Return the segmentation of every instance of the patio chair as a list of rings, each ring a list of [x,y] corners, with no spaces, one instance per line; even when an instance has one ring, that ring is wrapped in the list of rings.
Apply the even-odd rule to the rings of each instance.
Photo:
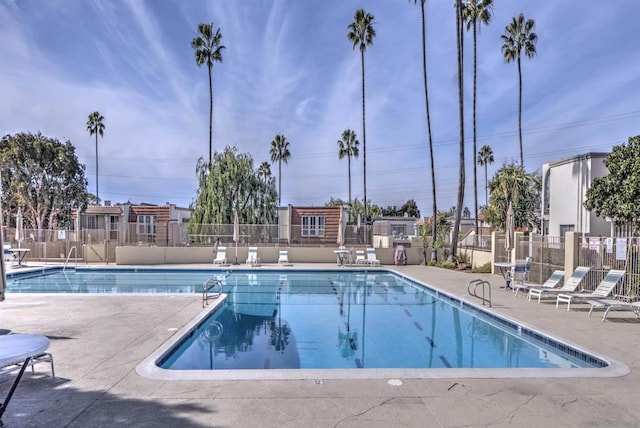
[[[556,296],[560,293],[568,293],[575,292],[590,269],[590,267],[578,266],[574,271],[568,280],[565,281],[563,286],[559,288],[552,288],[539,286],[529,288],[528,298],[529,302],[533,297],[537,297],[538,303],[539,305],[541,298],[547,295],[551,295]]]
[[[605,309],[602,319],[603,323],[605,321],[610,311],[629,311],[634,312],[637,318],[640,318],[640,302],[629,302],[621,300],[613,299],[601,299],[597,300],[589,300],[588,303],[592,305],[588,315],[591,316],[591,314],[595,308],[601,308]]]
[[[258,248],[256,247],[249,247],[248,252],[248,257],[246,261],[246,264],[251,266],[254,267],[260,266],[260,262],[258,254]]]
[[[582,293],[578,292],[572,293],[563,293],[557,295],[556,308],[558,307],[560,302],[567,302],[567,310],[569,310],[572,301],[586,301],[592,299],[602,299],[606,298],[611,294],[618,283],[623,277],[626,271],[622,270],[610,270],[594,291],[590,293]]]
[[[216,256],[213,261],[214,264],[218,264],[225,265],[227,264],[226,251],[226,247],[220,246],[218,246],[216,252]]]
[[[289,263],[288,255],[288,251],[286,250],[280,250],[279,253],[278,263],[282,263],[286,264]]]
[[[379,266],[381,265],[379,260],[378,260],[376,255],[375,248],[367,248],[366,253],[367,251],[367,262],[371,264],[371,266]]]
[[[522,282],[518,284],[514,283],[514,290],[516,297],[520,290],[528,290],[532,288],[531,287],[552,289],[558,286],[558,285],[563,279],[565,275],[565,270],[555,270],[552,274],[542,285],[536,285],[529,283]]]
[[[519,285],[523,285],[527,281],[529,280],[529,273],[532,263],[532,257],[526,257],[524,261],[516,262],[515,266],[513,267],[511,275],[513,279],[513,284],[519,283]],[[518,288],[514,286],[514,290],[517,295]]]
[[[365,251],[363,250],[356,250],[356,256],[355,263],[356,265],[361,264],[367,264],[367,261],[365,257]]]

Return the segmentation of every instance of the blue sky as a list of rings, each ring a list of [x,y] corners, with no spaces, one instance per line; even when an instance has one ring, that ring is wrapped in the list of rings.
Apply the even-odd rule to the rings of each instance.
[[[269,158],[270,141],[281,132],[290,140],[291,159],[282,169],[282,204],[322,205],[332,197],[347,199],[347,159],[338,160],[336,143],[345,128],[352,128],[362,142],[360,57],[347,40],[347,27],[359,7],[374,15],[377,35],[366,54],[367,197],[379,206],[400,205],[413,197],[424,216],[431,214],[431,190],[422,77],[420,9],[413,1],[297,0],[140,1],[2,0],[0,4],[0,133],[37,132],[73,143],[86,170],[90,191],[95,192],[95,141],[86,131],[87,114],[97,109],[105,118],[106,131],[99,143],[100,198],[115,202],[173,203],[188,207],[196,191],[195,167],[198,157],[208,157],[208,85],[206,68],[197,68],[190,43],[200,22],[213,22],[223,33],[224,62],[214,64],[214,151],[231,144],[252,155],[256,166]],[[489,176],[505,162],[519,159],[517,128],[518,75],[515,63],[506,64],[502,58],[500,37],[509,21],[520,12],[536,20],[537,57],[523,61],[523,125],[526,170],[540,169],[542,163],[591,151],[605,152],[640,132],[640,8],[638,0],[600,2],[535,0],[523,1],[496,0],[492,24],[481,29],[478,42],[478,145],[491,145],[497,162],[489,167]],[[435,152],[438,204],[443,210],[455,204],[458,172],[458,128],[454,2],[434,0],[427,3],[427,37],[430,101]],[[469,32],[466,43],[467,189],[464,206],[473,207],[471,131],[472,40]],[[362,156],[352,162],[352,195],[363,198]],[[484,171],[478,170],[480,204],[484,203]]]

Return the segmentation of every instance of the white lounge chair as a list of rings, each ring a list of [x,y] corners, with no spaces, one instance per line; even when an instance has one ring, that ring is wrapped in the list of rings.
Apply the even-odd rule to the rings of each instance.
[[[226,247],[219,246],[216,251],[216,256],[213,261],[214,264],[218,264],[225,265],[227,264],[226,251]]]
[[[555,270],[552,274],[542,285],[536,285],[529,283],[514,283],[514,289],[516,297],[520,290],[528,290],[534,287],[552,289],[558,286],[558,285],[563,279],[565,275],[565,270]]]
[[[569,310],[572,301],[586,301],[592,299],[605,299],[611,294],[618,283],[623,278],[625,271],[623,270],[610,270],[594,291],[590,293],[578,293],[558,294],[556,302],[556,309],[562,301],[567,303],[567,310]]]
[[[367,264],[367,261],[365,255],[365,251],[363,250],[356,250],[356,256],[355,263],[356,265],[361,264]]]
[[[536,287],[529,287],[528,300],[530,301],[533,297],[537,297],[538,305],[543,297],[546,295],[552,295],[556,296],[561,293],[569,293],[576,292],[582,281],[591,268],[588,267],[578,266],[574,271],[568,280],[565,281],[563,286],[559,288],[552,288],[540,286]]]
[[[592,305],[588,315],[589,317],[595,308],[606,308],[603,315],[602,320],[604,323],[610,311],[630,311],[635,313],[636,317],[640,318],[640,302],[626,302],[621,300],[611,299],[602,299],[598,300],[589,300],[588,303]]]
[[[260,266],[260,262],[258,254],[258,248],[256,247],[249,247],[248,252],[248,257],[246,261],[246,264],[251,266],[254,267]]]
[[[380,262],[377,258],[375,250],[375,248],[367,248],[367,260],[371,265],[372,266],[380,266]]]
[[[288,251],[286,250],[280,250],[279,253],[278,263],[282,263],[286,264],[289,263],[288,255]]]

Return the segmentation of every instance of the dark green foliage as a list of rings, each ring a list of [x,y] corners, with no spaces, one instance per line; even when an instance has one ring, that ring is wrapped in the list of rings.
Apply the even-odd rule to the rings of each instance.
[[[46,137],[41,134],[19,133],[4,136],[0,142],[0,166],[2,170],[2,203],[5,216],[16,212],[18,207],[22,208],[25,228],[36,228],[39,233],[44,229],[68,226],[70,223],[71,207],[85,207],[88,201],[87,184],[84,165],[79,163],[73,146],[69,140],[63,143],[56,139]]]
[[[617,225],[630,225],[639,230],[640,228],[640,135],[634,137],[630,137],[626,145],[614,146],[611,153],[605,158],[605,163],[610,173],[606,176],[593,179],[591,186],[587,191],[587,198],[584,205],[587,210],[594,211],[597,216],[613,218]]]

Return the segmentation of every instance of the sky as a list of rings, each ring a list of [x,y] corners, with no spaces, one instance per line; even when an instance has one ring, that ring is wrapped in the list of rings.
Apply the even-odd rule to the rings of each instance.
[[[290,143],[291,158],[282,167],[282,205],[322,206],[332,197],[348,200],[348,159],[339,160],[337,142],[346,128],[354,129],[360,141],[360,157],[352,160],[352,196],[363,199],[363,174],[361,58],[347,38],[348,27],[359,7],[374,15],[376,37],[365,53],[367,199],[383,207],[403,204],[413,198],[424,217],[433,214],[423,80],[420,6],[413,1],[371,0],[147,0],[0,0],[0,135],[34,132],[74,144],[79,161],[86,166],[88,190],[95,193],[95,138],[86,131],[87,115],[97,110],[105,117],[105,136],[98,141],[99,194],[102,201],[164,204],[168,202],[185,208],[194,201],[197,185],[195,169],[198,158],[208,158],[209,91],[206,67],[197,67],[191,43],[200,22],[213,22],[223,35],[223,62],[213,64],[213,151],[233,146],[252,155],[255,167],[269,159],[270,142],[282,133]],[[496,161],[488,167],[489,178],[506,162],[519,161],[517,64],[504,62],[500,47],[506,25],[521,12],[536,22],[537,54],[533,59],[523,58],[523,141],[526,170],[539,171],[544,163],[589,152],[607,152],[640,131],[640,2],[636,0],[602,2],[578,0],[494,1],[492,22],[478,34],[477,146],[490,145]],[[439,210],[456,205],[459,139],[454,1],[430,0],[426,7],[428,85]],[[473,38],[465,33],[465,123],[467,179],[464,205],[473,208],[472,92]],[[478,168],[479,205],[484,204],[484,168]],[[277,176],[277,163],[271,170]]]

